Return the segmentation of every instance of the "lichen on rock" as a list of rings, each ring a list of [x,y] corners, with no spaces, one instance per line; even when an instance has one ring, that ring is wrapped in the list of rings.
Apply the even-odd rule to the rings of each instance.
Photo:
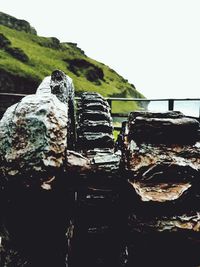
[[[0,174],[6,177],[16,175],[22,175],[28,173],[37,172],[45,174],[52,168],[58,168],[62,166],[64,160],[67,138],[67,127],[68,113],[67,106],[58,100],[56,96],[52,94],[46,95],[30,95],[25,97],[18,103],[10,107],[6,112],[0,122],[0,159],[1,163]]]

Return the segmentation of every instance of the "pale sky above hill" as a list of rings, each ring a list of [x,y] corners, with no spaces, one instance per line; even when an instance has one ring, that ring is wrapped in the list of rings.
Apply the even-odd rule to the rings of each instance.
[[[60,0],[54,1],[48,0],[0,0],[0,10],[21,19],[24,19],[30,22],[32,26],[36,28],[38,35],[56,37],[62,41],[76,42],[80,48],[84,50],[87,55],[109,66],[115,70],[131,83],[133,83],[139,91],[149,98],[196,98],[200,97],[200,6],[200,0],[82,0]]]

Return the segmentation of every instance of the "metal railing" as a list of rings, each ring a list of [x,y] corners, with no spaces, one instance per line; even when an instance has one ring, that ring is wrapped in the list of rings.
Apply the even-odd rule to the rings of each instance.
[[[160,102],[160,101],[164,102],[168,102],[168,109],[169,111],[173,111],[174,109],[174,103],[177,101],[198,101],[200,102],[200,98],[184,98],[174,99],[170,98],[164,99],[152,99],[136,98],[106,98],[112,110],[112,102],[117,101],[125,101],[143,102]],[[199,114],[200,112],[200,103],[199,104]],[[200,118],[200,113],[199,116]]]
[[[170,98],[162,99],[151,99],[131,98],[107,98],[107,100],[111,108],[111,112],[113,119],[120,118],[126,120],[128,116],[128,115],[132,110],[129,111],[124,113],[116,113],[112,112],[113,102],[117,102],[121,103],[129,101],[141,103],[146,103],[145,107],[140,109],[143,110],[147,110],[151,111],[151,106],[157,107],[156,106],[157,102],[158,103],[162,104],[153,110],[156,111],[171,111],[175,110],[183,112],[186,116],[197,118],[200,122],[200,98],[182,98],[174,99]],[[121,127],[119,127],[115,126],[114,129],[119,131]],[[181,104],[184,108],[185,105],[185,110],[183,107],[182,109]],[[192,112],[190,112],[191,110],[192,108]],[[159,109],[162,108],[164,109]]]
[[[195,103],[196,108],[196,112],[195,116],[191,114],[185,114],[192,117],[194,117],[200,120],[200,98],[180,98],[176,99],[174,98],[158,99],[132,98],[120,98],[108,97],[110,98],[106,98],[111,108],[111,112],[113,119],[119,118],[123,119],[121,118],[127,119],[128,115],[132,110],[128,110],[127,112],[121,113],[117,113],[112,110],[114,101],[115,102],[120,102],[120,104],[124,102],[133,102],[140,103],[139,107],[140,106],[142,106],[141,103],[144,103],[144,107],[140,109],[145,110],[149,110],[149,107],[151,103],[157,103],[159,102],[164,104],[165,102],[165,110],[173,111],[173,109],[183,111],[179,109],[177,109],[176,104],[181,102],[188,103],[190,102]],[[27,95],[27,94],[6,93],[0,93],[0,100],[1,98],[0,105],[0,110],[1,112],[3,108],[2,105],[6,106],[4,107],[6,108],[11,105],[17,102],[23,97]],[[120,127],[114,127],[119,131]],[[81,99],[78,97],[76,97],[76,101],[77,100]],[[157,111],[163,111],[158,108]]]

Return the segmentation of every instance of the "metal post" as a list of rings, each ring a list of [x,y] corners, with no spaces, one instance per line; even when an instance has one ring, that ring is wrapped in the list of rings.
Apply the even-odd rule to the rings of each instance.
[[[174,109],[174,99],[169,99],[168,102],[168,109],[169,111],[173,111]]]

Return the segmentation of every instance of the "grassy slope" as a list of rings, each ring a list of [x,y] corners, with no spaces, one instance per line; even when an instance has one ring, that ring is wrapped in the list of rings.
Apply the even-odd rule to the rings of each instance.
[[[61,49],[56,49],[45,47],[51,42],[51,38],[41,37],[20,31],[14,30],[1,25],[0,26],[0,33],[4,34],[11,42],[13,47],[21,48],[30,59],[28,63],[24,63],[14,58],[3,50],[0,50],[0,68],[8,71],[20,77],[29,77],[40,82],[45,76],[50,75],[51,72],[56,69],[60,69],[67,73],[74,81],[76,92],[87,91],[95,91],[100,93],[104,96],[140,97],[144,97],[130,83],[107,66],[92,59],[86,56],[77,48],[69,43],[61,44]],[[101,85],[96,85],[95,83],[88,81],[84,75],[77,76],[73,72],[69,72],[67,60],[77,59],[83,59],[102,69],[104,74],[104,80],[101,81]],[[113,111],[121,112],[137,108],[136,103],[129,103],[121,105],[119,103],[115,103],[113,107]]]

